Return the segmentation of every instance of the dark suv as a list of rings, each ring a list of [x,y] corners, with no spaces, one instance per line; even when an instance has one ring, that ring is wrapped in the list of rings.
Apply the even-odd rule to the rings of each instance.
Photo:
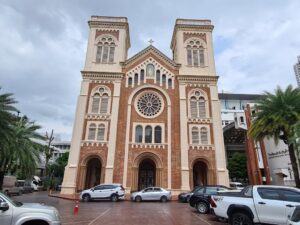
[[[217,194],[218,191],[228,191],[231,189],[225,186],[217,185],[214,186],[212,185],[210,186],[199,186],[195,191],[194,189],[193,193],[190,198],[189,202],[191,207],[192,207],[196,208],[199,213],[204,214],[208,213],[210,209],[210,199],[211,195],[213,195]]]

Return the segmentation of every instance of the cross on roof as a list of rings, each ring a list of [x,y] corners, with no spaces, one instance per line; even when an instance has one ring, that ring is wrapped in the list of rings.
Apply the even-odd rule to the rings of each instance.
[[[151,39],[148,41],[150,44],[151,45],[155,42]]]

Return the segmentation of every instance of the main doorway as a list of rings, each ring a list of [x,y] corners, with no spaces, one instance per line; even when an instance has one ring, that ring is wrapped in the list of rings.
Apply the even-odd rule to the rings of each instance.
[[[138,190],[144,189],[144,188],[157,185],[156,184],[156,166],[154,162],[150,159],[143,159],[139,165],[138,180]]]
[[[193,185],[194,187],[199,186],[207,185],[208,184],[207,179],[208,181],[207,175],[208,171],[206,163],[205,163],[202,161],[196,161],[193,167]]]
[[[88,161],[87,166],[86,174],[85,189],[87,189],[93,187],[99,184],[100,184],[101,172],[101,163],[99,159],[97,158],[93,158]]]

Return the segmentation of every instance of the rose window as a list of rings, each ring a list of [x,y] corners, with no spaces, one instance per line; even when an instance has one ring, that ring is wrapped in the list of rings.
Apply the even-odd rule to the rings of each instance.
[[[161,111],[162,107],[162,102],[160,98],[161,97],[159,97],[153,93],[148,93],[144,94],[138,99],[137,104],[138,111],[143,115],[149,117],[155,116],[156,115]]]

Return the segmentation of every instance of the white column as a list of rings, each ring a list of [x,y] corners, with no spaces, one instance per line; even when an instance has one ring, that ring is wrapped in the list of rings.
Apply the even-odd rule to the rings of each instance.
[[[224,144],[223,133],[221,116],[220,103],[218,96],[217,86],[216,85],[215,85],[210,86],[211,101],[212,107],[213,132],[215,148],[216,170],[217,168],[217,184],[221,185],[225,185],[228,186],[229,184],[229,180],[228,171],[226,167],[225,149]]]
[[[109,135],[108,150],[107,161],[105,171],[105,183],[112,183],[113,181],[113,172],[115,156],[116,147],[117,129],[118,120],[119,104],[120,94],[121,82],[122,81],[118,80],[114,82],[114,91],[112,101],[112,107],[111,118]]]
[[[188,152],[189,147],[188,140],[187,117],[188,118],[187,112],[186,101],[187,101],[186,96],[186,86],[184,83],[180,83],[179,86],[180,107],[180,131],[181,151],[181,189],[184,190],[190,190],[189,173]]]
[[[61,194],[74,194],[76,190],[76,186],[78,167],[79,160],[80,154],[81,143],[83,130],[85,111],[87,102],[87,98],[89,81],[84,79],[81,84],[81,91],[77,101],[77,105],[74,124],[70,152],[68,161],[68,165],[65,168],[64,178],[62,185]]]

